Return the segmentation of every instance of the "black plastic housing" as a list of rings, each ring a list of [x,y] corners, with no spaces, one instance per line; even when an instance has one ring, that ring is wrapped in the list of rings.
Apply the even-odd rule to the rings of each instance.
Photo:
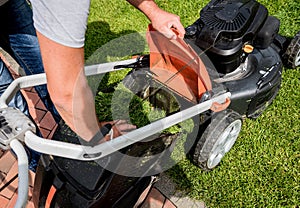
[[[232,0],[226,1],[218,0],[214,0],[201,10],[199,19],[192,25],[186,28],[186,37],[195,40],[195,44],[205,52],[214,64],[219,73],[226,74],[235,70],[240,64],[243,59],[243,48],[246,43],[262,49],[269,47],[277,33],[279,29],[279,20],[274,17],[268,17],[268,12],[266,8],[255,0]]]
[[[37,171],[34,190],[33,199],[35,207],[44,207],[52,185],[56,190],[54,196],[51,200],[50,207],[78,208],[89,207],[123,207],[125,208],[134,206],[140,195],[151,182],[151,176],[139,177],[130,177],[113,173],[112,166],[118,172],[117,170],[123,162],[119,155],[113,154],[96,161],[80,161],[58,157],[51,157],[47,155],[42,155]],[[64,141],[68,141],[72,143],[79,143],[78,137],[73,135],[77,135],[68,128],[67,125],[60,123],[58,128],[53,137],[54,140]],[[133,167],[138,164],[126,164]],[[108,171],[107,165],[111,165]]]
[[[270,46],[273,42],[279,30],[280,22],[276,17],[270,16],[269,16],[263,26],[258,32],[255,37],[253,44],[256,48],[263,49],[264,49]]]
[[[276,50],[271,47],[264,49],[256,49],[248,56],[247,67],[248,74],[244,77],[240,79],[232,81],[228,81],[223,83],[228,89],[231,93],[231,104],[229,108],[237,112],[241,115],[244,115],[250,118],[257,118],[271,103],[276,96],[279,90],[281,84],[282,62],[280,57]]]
[[[131,178],[115,174],[108,171],[103,174],[103,168],[85,162],[90,165],[87,169],[83,169],[88,165],[83,165],[83,163],[77,163],[76,170],[71,170],[75,172],[75,174],[82,171],[86,173],[84,176],[71,177],[68,173],[59,166],[47,155],[43,155],[41,159],[45,163],[49,164],[45,166],[40,164],[36,175],[33,199],[35,207],[45,207],[46,201],[52,186],[55,187],[56,191],[50,203],[50,207],[78,208],[114,207],[122,208],[133,207],[138,200],[139,196],[147,187],[151,182],[151,177]],[[84,185],[84,186],[80,183],[89,180],[94,180],[97,185],[94,189],[90,190]],[[95,172],[99,169],[99,173]],[[102,180],[96,180],[100,178]]]

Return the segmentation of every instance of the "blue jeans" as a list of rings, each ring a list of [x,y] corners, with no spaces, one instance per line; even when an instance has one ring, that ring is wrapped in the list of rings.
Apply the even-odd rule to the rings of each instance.
[[[9,71],[4,63],[3,63],[1,59],[0,60],[0,95],[3,93],[8,86],[13,80],[13,79]],[[11,107],[15,107],[21,110],[21,111],[27,115],[28,115],[28,110],[27,105],[23,97],[20,92],[17,92],[16,94],[9,103],[8,105]]]
[[[7,3],[0,7],[0,46],[12,56],[24,70],[27,75],[42,73],[44,72],[38,41],[36,35],[35,29],[33,25],[32,15],[32,11],[30,7],[25,0],[9,0]],[[61,119],[53,104],[49,96],[46,85],[40,85],[34,87],[45,105],[51,112],[57,121]]]
[[[44,72],[39,46],[32,18],[32,10],[25,0],[10,0],[0,7],[0,47],[9,53],[25,71],[26,75],[38,74]],[[60,118],[51,101],[48,93],[46,85],[35,86],[35,88],[45,105],[52,113],[57,122]],[[13,80],[7,68],[3,64],[0,59],[0,94],[2,94],[5,89]],[[20,93],[18,93],[9,105],[19,108],[21,110],[29,116],[26,102]],[[29,168],[34,171],[36,167],[39,157],[39,153],[31,150],[31,159]]]

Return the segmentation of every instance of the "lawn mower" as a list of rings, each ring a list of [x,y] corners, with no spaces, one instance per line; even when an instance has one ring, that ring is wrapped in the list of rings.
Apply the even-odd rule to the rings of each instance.
[[[19,89],[46,83],[46,74],[18,78],[10,85],[0,98],[1,118],[0,144],[2,149],[12,149],[18,157],[19,173],[19,192],[16,207],[25,206],[28,190],[28,160],[23,144],[39,152],[43,153],[37,170],[33,198],[36,207],[134,207],[138,205],[140,195],[153,181],[153,177],[172,166],[169,158],[177,143],[177,139],[182,133],[169,134],[160,132],[191,119],[193,123],[193,129],[184,142],[185,151],[196,165],[205,170],[211,170],[220,164],[221,160],[234,144],[241,130],[243,118],[257,118],[275,98],[280,88],[283,63],[291,68],[300,66],[300,32],[292,39],[278,35],[279,19],[269,16],[266,8],[255,0],[223,1],[213,0],[201,10],[199,19],[186,28],[185,39],[169,40],[150,26],[146,37],[151,52],[128,60],[85,66],[85,72],[88,77],[125,69],[131,69],[121,82],[121,85],[143,101],[147,101],[153,108],[164,111],[164,117],[123,135],[100,144],[95,143],[91,144],[83,142],[67,125],[61,122],[51,141],[38,137],[35,133],[35,124],[17,109],[8,107],[7,104]],[[132,96],[125,101],[115,94],[117,90],[113,90],[112,100],[122,104],[128,109],[137,107],[139,103],[132,104]],[[105,135],[111,133],[111,126],[104,126],[99,133]]]

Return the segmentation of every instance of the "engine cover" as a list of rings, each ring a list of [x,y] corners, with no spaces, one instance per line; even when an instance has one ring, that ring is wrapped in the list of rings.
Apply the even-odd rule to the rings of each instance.
[[[186,37],[194,39],[195,44],[203,50],[209,57],[215,65],[219,72],[225,74],[231,72],[237,68],[240,64],[243,51],[243,47],[245,43],[249,44],[253,44],[258,31],[262,28],[268,17],[268,12],[266,8],[255,0],[213,0],[201,10],[199,19],[192,25],[186,28]]]

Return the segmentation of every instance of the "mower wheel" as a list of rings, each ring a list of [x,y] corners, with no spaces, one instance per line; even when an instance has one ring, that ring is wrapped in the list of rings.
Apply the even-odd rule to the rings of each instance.
[[[220,163],[222,159],[225,155],[231,149],[235,142],[241,130],[242,124],[242,120],[241,116],[237,113],[231,110],[227,110],[219,113],[211,119],[211,121],[207,127],[204,131],[195,147],[193,154],[193,162],[203,170],[209,171],[216,167]]]
[[[296,35],[291,41],[284,55],[286,64],[288,68],[293,68],[293,69],[300,66],[300,30]]]

